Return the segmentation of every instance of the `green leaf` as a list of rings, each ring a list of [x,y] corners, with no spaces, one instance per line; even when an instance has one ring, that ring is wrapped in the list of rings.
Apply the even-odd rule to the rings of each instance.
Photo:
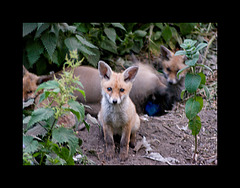
[[[196,66],[201,66],[209,70],[209,72],[210,70],[213,75],[213,72],[211,68],[205,65],[201,64],[196,64]]]
[[[199,116],[194,117],[191,121],[190,119],[188,126],[191,131],[192,131],[192,135],[194,135],[194,136],[198,134],[200,132],[201,126],[201,120]]]
[[[66,39],[65,38],[64,42],[67,47],[70,51],[79,50],[83,53],[85,53],[89,55],[96,55],[93,52],[88,49],[83,45],[74,37],[70,37]]]
[[[204,73],[202,72],[201,72],[197,74],[201,76],[201,80],[200,87],[202,83],[204,85],[206,82],[206,77]]]
[[[43,44],[49,55],[51,60],[53,59],[53,54],[56,48],[57,42],[57,38],[55,34],[53,33],[51,33],[45,32],[44,35],[42,35],[41,39]]]
[[[190,51],[196,48],[195,47],[194,45],[196,44],[197,40],[185,39],[183,44],[181,45],[185,47],[183,48],[186,49],[189,51],[190,49]]]
[[[199,101],[200,107],[198,114],[200,112],[203,106],[203,100],[201,96],[196,96],[196,99],[195,99],[198,103]]]
[[[194,100],[194,98],[189,98],[191,99],[188,99],[186,103],[185,108],[186,117],[190,120],[194,118],[198,113],[200,109],[200,104],[199,102]]]
[[[47,29],[49,28],[50,24],[48,23],[41,23],[43,24],[38,24],[38,27],[36,32],[35,35],[34,39],[35,39],[41,36],[42,32],[43,32]]]
[[[115,43],[116,37],[116,32],[114,28],[104,28],[104,32],[111,41]]]
[[[184,42],[184,44],[192,46],[191,44],[193,43],[193,41],[194,40],[189,39],[185,39]],[[195,43],[196,43],[196,41],[194,42]]]
[[[37,151],[40,146],[38,142],[39,141],[33,140],[35,139],[31,136],[27,136],[23,135],[23,142],[24,148],[24,152],[31,153],[35,153],[33,152]]]
[[[82,53],[85,53],[89,55],[96,55],[91,51],[93,50],[90,50],[86,47],[82,45],[79,45],[78,48]]]
[[[31,127],[34,124],[40,121],[46,120],[50,118],[50,117],[54,115],[54,110],[51,108],[39,108],[35,110],[32,113],[31,118],[28,123],[27,128],[27,129]]]
[[[52,142],[61,144],[65,143],[69,143],[68,144],[70,151],[68,155],[68,157],[72,157],[76,151],[76,149],[78,146],[78,139],[74,133],[72,129],[68,129],[63,127],[59,127],[61,128],[54,129],[52,133]],[[65,160],[65,157],[64,158]]]
[[[118,23],[110,23],[115,27],[117,27],[125,31],[126,31],[126,30],[122,24]]]
[[[205,43],[201,43],[199,44],[198,44],[195,50],[198,51],[207,46],[209,44]]]
[[[48,81],[43,83],[39,85],[35,92],[36,94],[39,90],[44,89],[54,89],[59,88],[59,83],[55,80],[50,80]]]
[[[190,34],[196,24],[197,23],[181,23],[179,24],[180,30],[180,32],[183,34],[181,35],[185,35]]]
[[[89,28],[88,23],[81,23],[77,24],[78,26],[77,25],[77,30],[83,33],[87,33],[89,30]]]
[[[80,119],[82,121],[84,118],[85,111],[84,106],[76,101],[72,100],[70,100],[69,99],[68,104],[70,107],[70,108],[65,109],[70,111],[74,114],[75,114],[79,122]]]
[[[76,35],[77,38],[82,44],[87,46],[91,48],[95,48],[98,49],[98,47],[97,47],[91,43],[89,42],[84,38],[79,35]]]
[[[134,32],[135,36],[140,37],[146,37],[144,36],[148,33],[145,31],[141,30],[137,30],[135,31]]]
[[[72,82],[77,84],[84,89],[84,87],[80,81],[78,80],[72,80],[74,81]]]
[[[84,119],[83,122],[84,123],[86,128],[87,128],[87,129],[89,133],[90,126]]]
[[[30,33],[38,27],[38,24],[36,23],[23,23],[23,37],[24,37]]]
[[[91,49],[91,51],[96,55],[90,55],[83,53],[83,54],[86,58],[89,63],[95,67],[97,67],[97,63],[99,62],[100,58],[100,51],[97,49]]]
[[[27,55],[30,65],[31,68],[35,62],[36,64],[36,61],[41,57],[39,56],[43,53],[44,49],[41,43],[37,40],[35,41],[31,41],[27,42],[26,47]]]
[[[70,38],[66,38],[64,41],[65,44],[70,51],[71,51],[75,50],[79,48],[79,44],[78,40],[74,37],[68,37]]]
[[[163,23],[155,23],[156,26],[162,30],[164,29]]]
[[[207,100],[210,96],[210,93],[207,86],[205,85],[201,85],[204,89],[206,97],[207,97]]]
[[[177,73],[177,77],[179,80],[179,76],[184,70],[189,68],[191,66],[188,66],[184,67],[184,68],[179,70]]]
[[[185,61],[185,64],[191,66],[195,66],[195,65],[197,62],[199,58],[199,52],[198,52],[192,56],[192,59],[188,60]]]
[[[75,88],[75,90],[79,91],[83,96],[86,101],[85,91],[81,89],[77,88]]]
[[[188,48],[187,44],[183,43],[179,45],[181,46],[180,47],[184,49],[187,49]]]
[[[184,95],[186,91],[185,89],[181,91],[181,95],[180,96],[183,101],[183,99]]]
[[[171,29],[169,27],[168,25],[167,28],[166,26],[162,32],[162,35],[165,41],[168,42],[169,42],[170,38],[171,40],[172,34]]]
[[[192,74],[191,73],[187,73],[185,80],[185,87],[188,92],[191,93],[195,92],[199,86],[201,81],[201,76]]]
[[[39,98],[38,105],[40,103],[48,97],[50,93],[49,91],[47,91],[43,92],[40,96],[40,100]]]
[[[186,55],[186,51],[180,50],[176,52],[175,55],[175,56],[182,55]]]
[[[115,54],[117,54],[117,47],[115,43],[108,39],[103,39],[105,40],[101,41],[100,46],[102,49],[109,51]]]

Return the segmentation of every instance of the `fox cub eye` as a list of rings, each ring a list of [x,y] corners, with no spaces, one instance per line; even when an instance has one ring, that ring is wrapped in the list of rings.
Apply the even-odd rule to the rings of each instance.
[[[168,66],[167,71],[169,71],[170,73],[171,70]]]
[[[121,87],[120,92],[124,92],[124,89],[122,88]]]
[[[107,88],[108,91],[112,91],[112,88],[110,87]]]

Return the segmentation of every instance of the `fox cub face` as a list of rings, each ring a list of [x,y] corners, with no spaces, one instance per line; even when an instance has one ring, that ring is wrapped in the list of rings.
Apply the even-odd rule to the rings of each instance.
[[[184,56],[178,55],[180,56],[174,56],[174,53],[167,49],[166,47],[162,46],[161,47],[162,61],[163,72],[165,77],[170,85],[174,84],[178,84],[181,79],[184,78],[188,70],[186,68],[179,76],[179,78],[177,78],[177,72],[181,69],[187,66],[185,64],[186,57]]]
[[[40,76],[34,75],[36,74],[30,73],[23,65],[23,102],[27,102],[30,99],[35,99],[38,95],[40,91],[39,92],[35,94],[35,92],[39,84],[46,81],[50,79],[52,79],[52,75]]]
[[[101,79],[102,93],[103,97],[106,97],[107,99],[110,104],[119,104],[127,97],[128,97],[130,91],[132,87],[132,82],[133,82],[138,71],[138,67],[134,66],[130,67],[127,69],[122,73],[117,73],[113,72],[109,65],[102,61],[99,61],[98,66],[99,73],[102,80]]]

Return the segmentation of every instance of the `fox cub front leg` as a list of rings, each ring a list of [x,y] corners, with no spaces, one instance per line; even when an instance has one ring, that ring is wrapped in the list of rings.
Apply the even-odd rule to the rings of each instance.
[[[106,146],[105,157],[108,161],[109,160],[113,159],[115,152],[115,147],[114,143],[113,134],[111,127],[107,126],[108,125],[103,125],[104,138]]]
[[[122,135],[120,143],[120,160],[122,161],[126,161],[128,157],[129,144],[131,131],[130,128],[130,126],[126,126],[122,133]]]

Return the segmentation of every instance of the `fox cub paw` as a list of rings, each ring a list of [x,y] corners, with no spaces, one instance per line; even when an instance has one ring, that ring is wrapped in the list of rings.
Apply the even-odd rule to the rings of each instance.
[[[128,154],[124,152],[122,152],[121,154],[120,152],[119,158],[120,156],[120,161],[126,161],[128,158]]]
[[[114,152],[106,152],[105,155],[106,160],[110,161],[111,160],[114,158]]]

